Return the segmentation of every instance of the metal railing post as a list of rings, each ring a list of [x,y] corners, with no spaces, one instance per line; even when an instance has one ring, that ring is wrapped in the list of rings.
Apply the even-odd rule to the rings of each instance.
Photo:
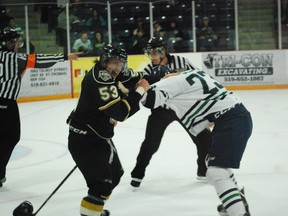
[[[192,27],[193,43],[193,52],[197,52],[197,43],[196,32],[196,28],[195,13],[195,1],[193,1],[191,2],[192,8],[192,12],[191,16],[192,20]]]
[[[26,39],[25,37],[26,43],[26,53],[29,54],[30,54],[30,50],[29,35],[29,29],[28,14],[28,5],[25,5],[25,29],[26,27],[25,35]]]
[[[239,31],[238,16],[238,0],[235,0],[234,3],[234,9],[235,13],[234,11],[235,17],[234,17],[235,19],[235,50],[238,51],[239,49]]]
[[[109,1],[107,1],[107,12],[108,28],[108,39],[109,43],[112,43],[112,34],[111,19],[111,6]]]
[[[66,22],[67,36],[66,34],[67,38],[67,53],[71,53],[70,37],[70,23],[69,19],[70,21],[69,8],[69,3],[66,3]]]
[[[278,20],[278,49],[282,49],[282,32],[281,17],[281,0],[278,0],[277,2],[277,6],[278,10],[277,12],[278,14],[278,18],[277,16]]]
[[[149,2],[149,10],[150,24],[150,38],[154,37],[153,36],[153,6],[152,2]]]

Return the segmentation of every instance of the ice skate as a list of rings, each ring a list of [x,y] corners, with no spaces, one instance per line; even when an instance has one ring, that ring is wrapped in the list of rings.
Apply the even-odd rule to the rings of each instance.
[[[249,206],[247,201],[245,197],[244,188],[244,187],[240,190],[240,194],[244,204],[246,212],[247,212],[247,215],[244,216],[250,216]]]
[[[220,204],[219,206],[218,204],[217,210],[219,215],[222,216],[229,216],[226,210],[222,204]]]
[[[207,182],[206,173],[207,169],[206,165],[205,168],[202,168],[198,167],[196,180],[204,182]]]
[[[249,210],[249,206],[245,197],[244,189],[243,187],[240,191],[240,195],[242,199],[246,212],[244,216],[251,216]],[[222,204],[220,204],[219,206],[218,204],[217,210],[220,216],[229,216],[226,210]]]
[[[110,212],[108,210],[104,209],[103,210],[100,216],[110,216]],[[88,215],[81,214],[81,216],[86,216]]]
[[[218,212],[220,216],[229,216],[226,210],[222,204],[218,206],[217,209]],[[247,212],[243,215],[246,216],[251,216],[249,212]]]
[[[132,190],[135,191],[140,187],[142,179],[136,178],[132,178],[131,182],[130,183],[131,187],[132,185]]]
[[[204,176],[199,174],[198,172],[196,179],[196,180],[204,182],[207,182],[207,178],[204,174]]]
[[[2,187],[4,182],[6,181],[6,177],[5,177],[1,179],[0,180],[0,189]]]
[[[101,216],[110,216],[110,212],[108,210],[104,209],[101,214]]]

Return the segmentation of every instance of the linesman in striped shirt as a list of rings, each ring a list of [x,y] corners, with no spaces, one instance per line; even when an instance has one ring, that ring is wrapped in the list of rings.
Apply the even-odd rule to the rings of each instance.
[[[164,106],[161,106],[151,110],[151,113],[147,121],[145,137],[140,149],[135,166],[131,173],[132,180],[130,184],[135,190],[140,186],[141,182],[145,175],[145,171],[154,153],[158,150],[164,133],[169,124],[176,120],[185,128],[182,123],[176,115],[174,111]],[[187,59],[181,56],[167,53],[165,49],[165,41],[160,37],[153,37],[148,42],[145,52],[146,56],[152,61],[144,69],[145,74],[144,77],[151,85],[163,78],[166,74],[184,71],[197,68]],[[205,159],[211,142],[211,134],[209,129],[205,129],[197,136],[188,133],[195,144],[197,148],[197,152],[198,156],[197,161],[198,168],[197,169],[197,180],[206,180],[206,172],[207,168],[205,163]]]
[[[27,68],[48,68],[59,62],[67,60],[77,60],[77,54],[70,54],[66,55],[60,54],[51,54],[47,55],[39,54],[23,54],[17,53],[22,44],[20,35],[11,28],[8,27],[0,31],[0,109],[0,186],[1,188],[6,179],[6,167],[10,158],[14,148],[20,139],[20,120],[17,102],[21,84],[21,78]]]

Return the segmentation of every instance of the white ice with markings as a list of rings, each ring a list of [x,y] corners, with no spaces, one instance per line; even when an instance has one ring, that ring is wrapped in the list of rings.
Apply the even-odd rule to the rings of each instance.
[[[138,192],[132,192],[130,185],[130,173],[135,163],[138,152],[145,133],[146,121],[150,111],[143,107],[136,115],[124,122],[118,124],[115,130],[114,142],[118,150],[125,173],[119,185],[114,191],[106,206],[111,212],[111,216],[165,216],[212,216],[217,215],[216,208],[219,202],[213,187],[205,183],[196,181],[196,149],[189,137],[177,122],[170,124],[165,133],[159,150],[152,159],[147,169],[146,176]],[[0,216],[11,216],[14,209],[24,200],[29,200],[33,204],[35,212],[73,167],[74,163],[67,148],[67,142],[68,128],[65,122],[66,118],[77,103],[77,99],[69,99],[40,102],[19,103],[22,131],[21,140],[15,149],[11,160],[7,168],[7,181],[0,190]],[[254,122],[254,128],[241,164],[241,170],[234,170],[239,184],[244,185],[252,216],[283,216],[288,215],[288,137],[288,90],[259,90],[255,91],[237,91],[247,108],[251,111]],[[78,168],[37,215],[42,216],[79,216],[79,206],[81,198],[87,194],[86,184]]]

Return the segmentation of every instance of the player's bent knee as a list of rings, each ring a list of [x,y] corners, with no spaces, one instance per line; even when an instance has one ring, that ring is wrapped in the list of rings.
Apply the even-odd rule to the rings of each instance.
[[[94,186],[89,186],[88,194],[95,197],[100,197],[104,198],[110,196],[110,195],[112,192],[113,188],[112,183],[106,182],[98,182],[93,185]]]
[[[209,184],[215,185],[216,182],[229,179],[230,173],[228,169],[227,168],[223,168],[214,166],[209,166],[206,173],[207,180]]]

